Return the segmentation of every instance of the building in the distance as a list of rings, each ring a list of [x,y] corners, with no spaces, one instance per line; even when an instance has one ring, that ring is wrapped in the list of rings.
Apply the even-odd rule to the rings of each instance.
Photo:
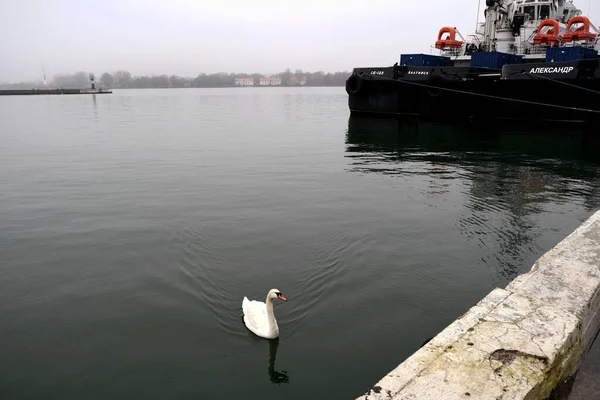
[[[306,85],[307,81],[305,76],[297,76],[295,75],[291,77],[291,82],[290,80],[291,85],[298,85],[303,86],[301,85]]]
[[[259,78],[259,85],[262,86],[276,86],[281,85],[281,78],[279,77],[269,77],[265,78]]]
[[[238,86],[253,86],[254,84],[254,78],[250,77],[245,77],[241,78],[235,78],[235,85]]]

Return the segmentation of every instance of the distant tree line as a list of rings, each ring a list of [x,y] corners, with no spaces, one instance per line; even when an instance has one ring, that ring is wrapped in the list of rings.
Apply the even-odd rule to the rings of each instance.
[[[113,73],[103,73],[100,78],[100,85],[112,88],[174,88],[197,87],[226,87],[235,86],[235,78],[253,78],[257,84],[258,80],[266,75],[255,73],[219,73],[211,74],[201,73],[195,78],[175,76],[177,75],[132,76],[128,71],[119,70]],[[298,70],[292,73],[288,68],[286,71],[272,75],[281,77],[282,85],[290,85],[293,76],[302,77],[306,77],[306,86],[344,86],[346,80],[351,73],[346,71],[333,73],[317,72],[305,72]]]
[[[219,73],[211,74],[201,73],[196,78],[172,75],[134,76],[128,71],[119,70],[112,73],[105,72],[95,77],[97,86],[108,88],[188,88],[192,87],[203,88],[235,86],[235,79],[252,77],[256,82],[265,75],[258,73]],[[288,69],[273,76],[281,77],[282,86],[290,85],[293,76],[306,78],[306,86],[344,86],[346,79],[350,76],[350,72],[345,71],[341,72],[327,73],[322,71],[314,72],[304,72],[300,69],[293,72]],[[89,73],[85,72],[78,72],[73,74],[62,74],[54,76],[47,86],[66,88],[90,88]],[[39,87],[43,86],[42,82],[22,82],[10,84],[0,84],[0,88],[11,89]]]

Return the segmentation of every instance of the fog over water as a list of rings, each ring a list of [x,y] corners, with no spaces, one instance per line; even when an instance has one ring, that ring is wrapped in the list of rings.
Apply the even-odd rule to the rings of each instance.
[[[448,25],[457,27],[465,38],[475,29],[479,1],[471,0],[406,2],[394,0],[334,0],[326,2],[313,0],[289,3],[272,0],[258,0],[251,2],[232,0],[213,2],[187,0],[157,1],[125,0],[121,1],[91,0],[83,2],[74,0],[24,0],[3,2],[0,6],[0,33],[4,39],[0,44],[3,61],[0,65],[0,81],[7,82],[41,79],[43,65],[48,76],[83,71],[100,73],[126,69],[134,75],[148,75],[163,74],[196,77],[200,72],[213,73],[219,72],[278,73],[287,68],[329,72],[349,70],[356,66],[375,65],[390,65],[398,60],[400,53],[413,52],[429,53],[440,27]],[[591,6],[590,18],[600,26],[600,6]],[[589,0],[580,0],[575,3],[587,14]],[[485,4],[482,0],[479,12],[482,21]]]

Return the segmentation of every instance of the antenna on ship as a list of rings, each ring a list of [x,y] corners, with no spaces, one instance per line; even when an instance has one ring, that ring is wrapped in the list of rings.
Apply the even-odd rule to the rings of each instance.
[[[479,18],[480,10],[481,0],[479,0],[478,3],[477,15],[476,22],[475,32],[477,32],[478,27],[479,23]]]

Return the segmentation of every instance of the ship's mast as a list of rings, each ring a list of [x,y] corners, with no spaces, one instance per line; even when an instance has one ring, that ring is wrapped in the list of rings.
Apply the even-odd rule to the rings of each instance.
[[[498,11],[501,5],[502,0],[486,0],[485,21],[485,27],[483,39],[483,51],[492,51],[495,49],[496,33],[496,25],[499,16]]]
[[[486,0],[485,19],[485,27],[483,39],[483,51],[496,51],[497,31],[502,24],[510,19],[514,13],[513,6],[513,0]]]
[[[479,16],[480,12],[481,0],[478,0],[477,16],[476,19],[475,31],[476,33],[479,27]]]

